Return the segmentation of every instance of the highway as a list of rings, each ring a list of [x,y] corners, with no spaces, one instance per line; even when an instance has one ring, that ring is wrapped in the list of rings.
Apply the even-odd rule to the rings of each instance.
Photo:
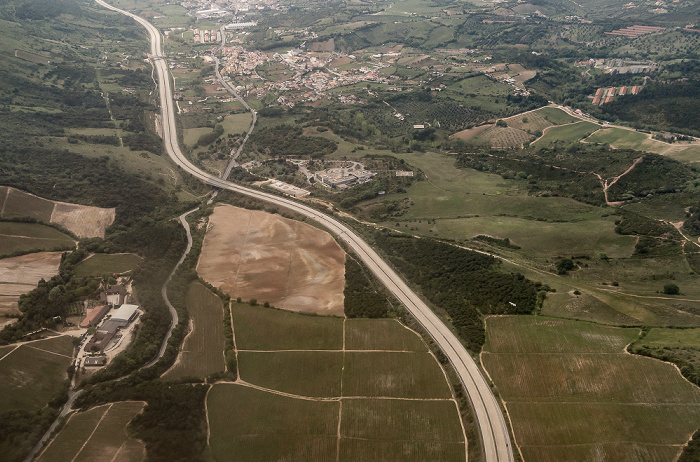
[[[171,80],[168,73],[168,64],[163,56],[160,33],[154,26],[144,19],[126,11],[114,7],[101,0],[95,0],[99,5],[126,15],[134,19],[148,30],[151,44],[151,59],[158,77],[163,125],[163,137],[167,153],[183,171],[214,187],[232,191],[282,206],[316,221],[347,244],[376,276],[419,322],[445,354],[459,377],[470,400],[480,432],[484,457],[487,462],[509,462],[514,460],[507,426],[498,402],[477,365],[459,340],[449,329],[394,271],[364,240],[348,227],[334,218],[296,201],[241,186],[202,171],[193,165],[182,152],[178,143]]]

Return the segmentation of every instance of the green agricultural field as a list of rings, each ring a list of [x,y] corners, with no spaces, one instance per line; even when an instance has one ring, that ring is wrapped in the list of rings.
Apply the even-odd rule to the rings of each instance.
[[[6,255],[16,252],[39,251],[59,249],[64,250],[74,249],[75,243],[72,238],[51,227],[35,223],[0,222],[0,255]]]
[[[495,125],[488,128],[473,139],[476,142],[483,142],[494,148],[518,148],[522,147],[523,143],[532,139],[534,137],[522,129],[518,129],[510,127],[500,127]]]
[[[565,353],[570,354],[609,353],[620,353],[624,351],[625,346],[638,338],[640,333],[640,329],[622,329],[614,327],[600,326],[596,324],[544,317],[497,316],[488,318],[489,334],[484,349],[492,353],[505,354]]]
[[[126,426],[135,416],[141,412],[144,406],[144,402],[119,402],[105,405],[72,415],[66,425],[39,457],[38,462],[45,462],[63,460],[72,460],[78,462],[107,461],[134,461],[145,460],[145,447],[143,442],[129,437],[126,430]]]
[[[185,145],[191,148],[195,145],[201,136],[211,132],[213,130],[207,126],[203,128],[189,128],[184,130],[184,141]]]
[[[568,114],[562,110],[554,107],[545,107],[536,111],[535,113],[544,117],[548,121],[552,124],[557,125],[567,124],[573,122],[574,122],[578,119]]]
[[[55,205],[52,201],[25,193],[16,189],[10,189],[5,199],[2,209],[2,218],[30,217],[45,222],[50,222],[52,213]]]
[[[590,136],[585,141],[588,143],[594,143],[609,144],[615,148],[642,149],[646,145],[649,138],[647,134],[641,133],[631,130],[610,127],[602,129]]]
[[[359,352],[347,352],[345,356],[343,383],[343,396],[383,396],[403,398],[451,398],[451,393],[440,367],[433,356],[429,353],[418,352],[414,353],[390,352],[371,353]]]
[[[266,462],[272,460],[335,460],[337,448],[337,437],[340,402],[300,400],[281,396],[233,384],[215,384],[207,395],[208,418],[211,432],[210,444],[211,454],[216,462],[230,461],[232,454],[236,454],[236,460],[248,462]]]
[[[650,347],[682,346],[700,348],[700,329],[680,329],[658,328],[652,328],[641,342]]]
[[[317,397],[326,397],[341,396],[341,376],[343,365],[343,352],[305,351],[248,352],[239,352],[238,357],[240,376],[242,380],[259,386],[297,395]]]
[[[142,258],[134,254],[95,254],[82,261],[75,266],[75,274],[80,277],[97,276],[116,273],[119,274],[134,270],[138,266]]]
[[[638,329],[612,328],[580,322],[540,317],[522,316],[518,317],[489,317],[486,322],[488,343],[482,354],[482,363],[492,378],[507,408],[514,427],[516,441],[526,459],[548,461],[578,459],[581,454],[605,453],[615,456],[613,460],[642,460],[663,454],[677,455],[700,421],[700,390],[683,379],[673,366],[648,358],[631,355],[624,351],[624,346],[638,335]]]
[[[22,344],[11,352],[0,359],[0,409],[7,410],[17,409],[30,410],[42,407],[58,393],[67,379],[66,371],[72,360],[72,338],[67,336],[61,336],[56,338]]]
[[[406,351],[427,352],[427,347],[420,336],[404,327],[401,323],[396,320],[390,319],[372,319],[354,318],[352,319],[347,319],[345,325],[345,348],[348,350],[373,350]]]
[[[600,129],[600,125],[585,121],[575,123],[561,126],[553,127],[547,130],[543,137],[535,141],[533,144],[540,146],[553,143],[557,141],[576,142],[586,138],[594,132]]]
[[[234,302],[232,306],[232,313],[236,346],[240,350],[342,350],[343,319],[331,317],[305,315],[286,311]]]
[[[199,377],[204,378],[216,372],[223,372],[225,368],[223,353],[225,346],[225,337],[223,321],[223,312],[224,308],[222,300],[210,290],[199,282],[193,282],[188,286],[186,296],[187,308],[193,325],[193,329],[186,338],[181,351],[179,360],[167,374],[168,377],[176,378],[187,377]]]
[[[244,113],[227,115],[221,123],[224,129],[224,135],[235,134],[242,134],[247,132],[250,127],[252,119],[252,115],[248,112]]]

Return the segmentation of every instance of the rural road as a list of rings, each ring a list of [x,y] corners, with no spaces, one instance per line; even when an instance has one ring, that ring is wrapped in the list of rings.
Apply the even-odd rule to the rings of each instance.
[[[183,154],[178,143],[171,80],[168,73],[168,64],[163,55],[160,33],[152,24],[140,17],[112,6],[101,0],[95,0],[98,4],[131,17],[147,29],[151,44],[151,59],[158,76],[163,125],[163,137],[167,153],[181,169],[209,185],[256,198],[284,207],[312,219],[343,240],[362,260],[375,275],[421,324],[448,358],[460,379],[471,402],[480,432],[484,457],[487,462],[513,462],[513,454],[507,425],[498,403],[487,382],[473,359],[458,339],[449,329],[366,242],[347,226],[335,219],[308,206],[286,198],[244,187],[199,170]]]
[[[149,368],[158,362],[163,356],[168,345],[168,341],[172,334],[172,332],[179,322],[179,317],[176,310],[171,304],[167,295],[167,286],[170,281],[191,250],[193,242],[190,227],[186,219],[187,216],[200,208],[196,208],[181,215],[179,219],[186,232],[187,238],[187,246],[180,259],[173,269],[167,280],[162,287],[161,292],[163,298],[170,312],[172,318],[170,327],[162,343],[158,353],[154,358],[144,365],[141,369]]]

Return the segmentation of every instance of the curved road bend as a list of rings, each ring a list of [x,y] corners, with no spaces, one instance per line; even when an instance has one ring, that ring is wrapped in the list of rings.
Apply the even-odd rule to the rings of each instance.
[[[141,369],[148,368],[157,363],[163,356],[168,345],[168,341],[172,334],[172,332],[179,322],[179,317],[177,312],[170,302],[167,293],[167,286],[178,269],[181,264],[182,264],[192,248],[193,240],[190,227],[186,219],[187,216],[200,208],[198,207],[183,214],[179,217],[179,220],[186,232],[187,238],[187,246],[180,259],[173,269],[168,278],[162,287],[161,291],[162,297],[169,309],[172,319],[170,327],[161,345],[159,352],[154,358],[144,365]]]
[[[236,192],[282,206],[312,219],[342,239],[363,261],[375,275],[421,324],[447,356],[459,377],[471,402],[480,432],[484,456],[486,462],[513,462],[513,457],[507,425],[498,403],[489,386],[476,364],[459,340],[433,312],[365,241],[349,228],[335,219],[308,206],[289,199],[244,187],[199,170],[181,152],[177,138],[173,98],[167,63],[162,54],[160,35],[157,29],[146,20],[126,11],[113,7],[102,0],[95,0],[98,4],[131,17],[148,30],[151,42],[151,58],[158,75],[163,123],[163,137],[168,154],[183,170],[211,186]]]

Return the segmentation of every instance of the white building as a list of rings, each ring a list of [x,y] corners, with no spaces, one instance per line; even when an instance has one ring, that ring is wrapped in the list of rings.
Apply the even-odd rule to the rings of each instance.
[[[124,304],[119,308],[111,313],[111,320],[119,322],[123,322],[128,323],[134,320],[138,315],[138,305]]]

